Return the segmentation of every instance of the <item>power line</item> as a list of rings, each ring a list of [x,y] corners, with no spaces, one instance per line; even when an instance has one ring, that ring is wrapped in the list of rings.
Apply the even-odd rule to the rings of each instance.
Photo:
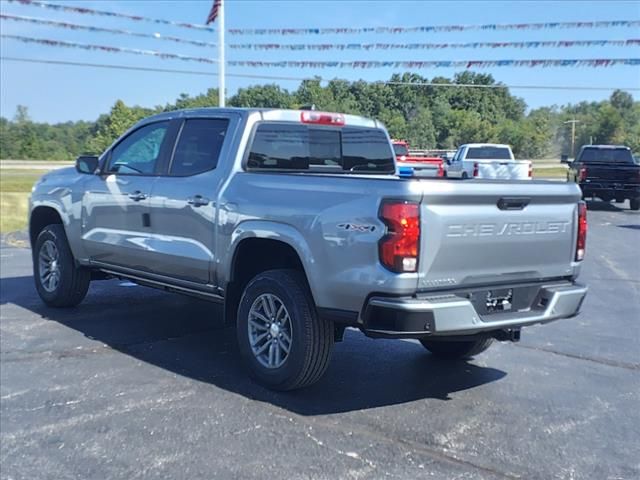
[[[494,84],[490,85],[474,84],[458,84],[423,82],[379,81],[369,83],[396,85],[423,87],[464,88],[497,89],[561,90],[608,91],[618,90],[633,91],[640,91],[639,87],[592,87],[586,86],[514,85]],[[147,67],[138,67],[114,64],[103,64],[54,60],[47,60],[17,57],[0,56],[0,60],[26,63],[45,64],[122,70],[181,74],[205,76],[218,76],[215,72],[174,69],[167,69]],[[244,78],[264,80],[299,81],[311,80],[324,81],[330,80],[319,77],[306,77],[274,76],[230,73],[226,76],[238,78]]]
[[[0,14],[0,19],[5,20],[9,20],[47,26],[100,33],[106,33],[139,37],[170,41],[179,43],[190,44],[203,47],[217,47],[215,43],[187,39],[178,37],[161,35],[160,33],[151,33],[151,34],[135,32],[127,30],[107,28],[66,22],[62,22],[31,17],[7,14]]]
[[[183,22],[178,22],[169,20],[133,15],[117,12],[107,11],[83,7],[77,7],[55,3],[33,0],[6,0],[11,3],[15,3],[66,12],[92,15],[113,17],[126,19],[134,21],[142,21],[179,27],[213,32],[216,30],[205,25]]]

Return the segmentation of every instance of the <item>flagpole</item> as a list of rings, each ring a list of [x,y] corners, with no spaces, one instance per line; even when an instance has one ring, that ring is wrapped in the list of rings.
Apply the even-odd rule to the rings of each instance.
[[[219,55],[219,61],[218,65],[219,73],[219,107],[225,107],[225,42],[224,38],[225,34],[225,17],[224,13],[225,1],[221,0],[219,5],[218,20],[219,20],[218,27],[218,37],[219,43],[218,47]]]

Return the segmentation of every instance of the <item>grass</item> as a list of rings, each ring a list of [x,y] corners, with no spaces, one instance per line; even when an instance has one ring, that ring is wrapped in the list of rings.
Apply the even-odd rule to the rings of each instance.
[[[567,169],[564,167],[557,167],[543,168],[537,169],[534,163],[533,170],[533,174],[534,178],[566,178],[567,173]]]
[[[27,225],[28,205],[28,200],[33,184],[46,172],[39,170],[3,169],[0,172],[0,233],[7,233],[25,229]]]
[[[22,230],[26,228],[27,224],[28,200],[29,196],[29,192],[0,192],[0,233],[7,233]]]

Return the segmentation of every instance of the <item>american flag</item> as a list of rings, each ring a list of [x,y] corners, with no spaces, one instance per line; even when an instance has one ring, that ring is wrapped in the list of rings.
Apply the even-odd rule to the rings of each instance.
[[[223,0],[214,0],[211,10],[207,18],[206,23],[207,25],[214,22],[217,18],[222,1]]]

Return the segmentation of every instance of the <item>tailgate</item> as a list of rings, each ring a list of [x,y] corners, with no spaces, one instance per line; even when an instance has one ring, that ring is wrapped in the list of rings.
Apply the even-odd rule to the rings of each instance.
[[[409,167],[413,169],[414,175],[416,177],[436,177],[440,176],[441,165],[437,162],[428,161],[422,162],[418,162],[407,161],[403,162],[397,162],[398,167]]]
[[[614,165],[610,164],[606,165],[590,164],[584,164],[582,167],[587,169],[586,181],[603,181],[621,183],[639,183],[640,179],[639,178],[640,166],[626,165]]]
[[[517,179],[524,180],[529,178],[529,161],[489,160],[478,160],[474,162],[478,164],[478,174],[476,178],[485,179],[497,179],[510,180]]]
[[[419,264],[419,290],[435,288],[495,284],[556,278],[569,276],[573,273],[576,237],[577,203],[582,195],[576,184],[555,182],[435,182],[421,181],[423,196],[421,207],[421,219],[422,223]],[[522,209],[517,209],[520,204],[525,205]]]

